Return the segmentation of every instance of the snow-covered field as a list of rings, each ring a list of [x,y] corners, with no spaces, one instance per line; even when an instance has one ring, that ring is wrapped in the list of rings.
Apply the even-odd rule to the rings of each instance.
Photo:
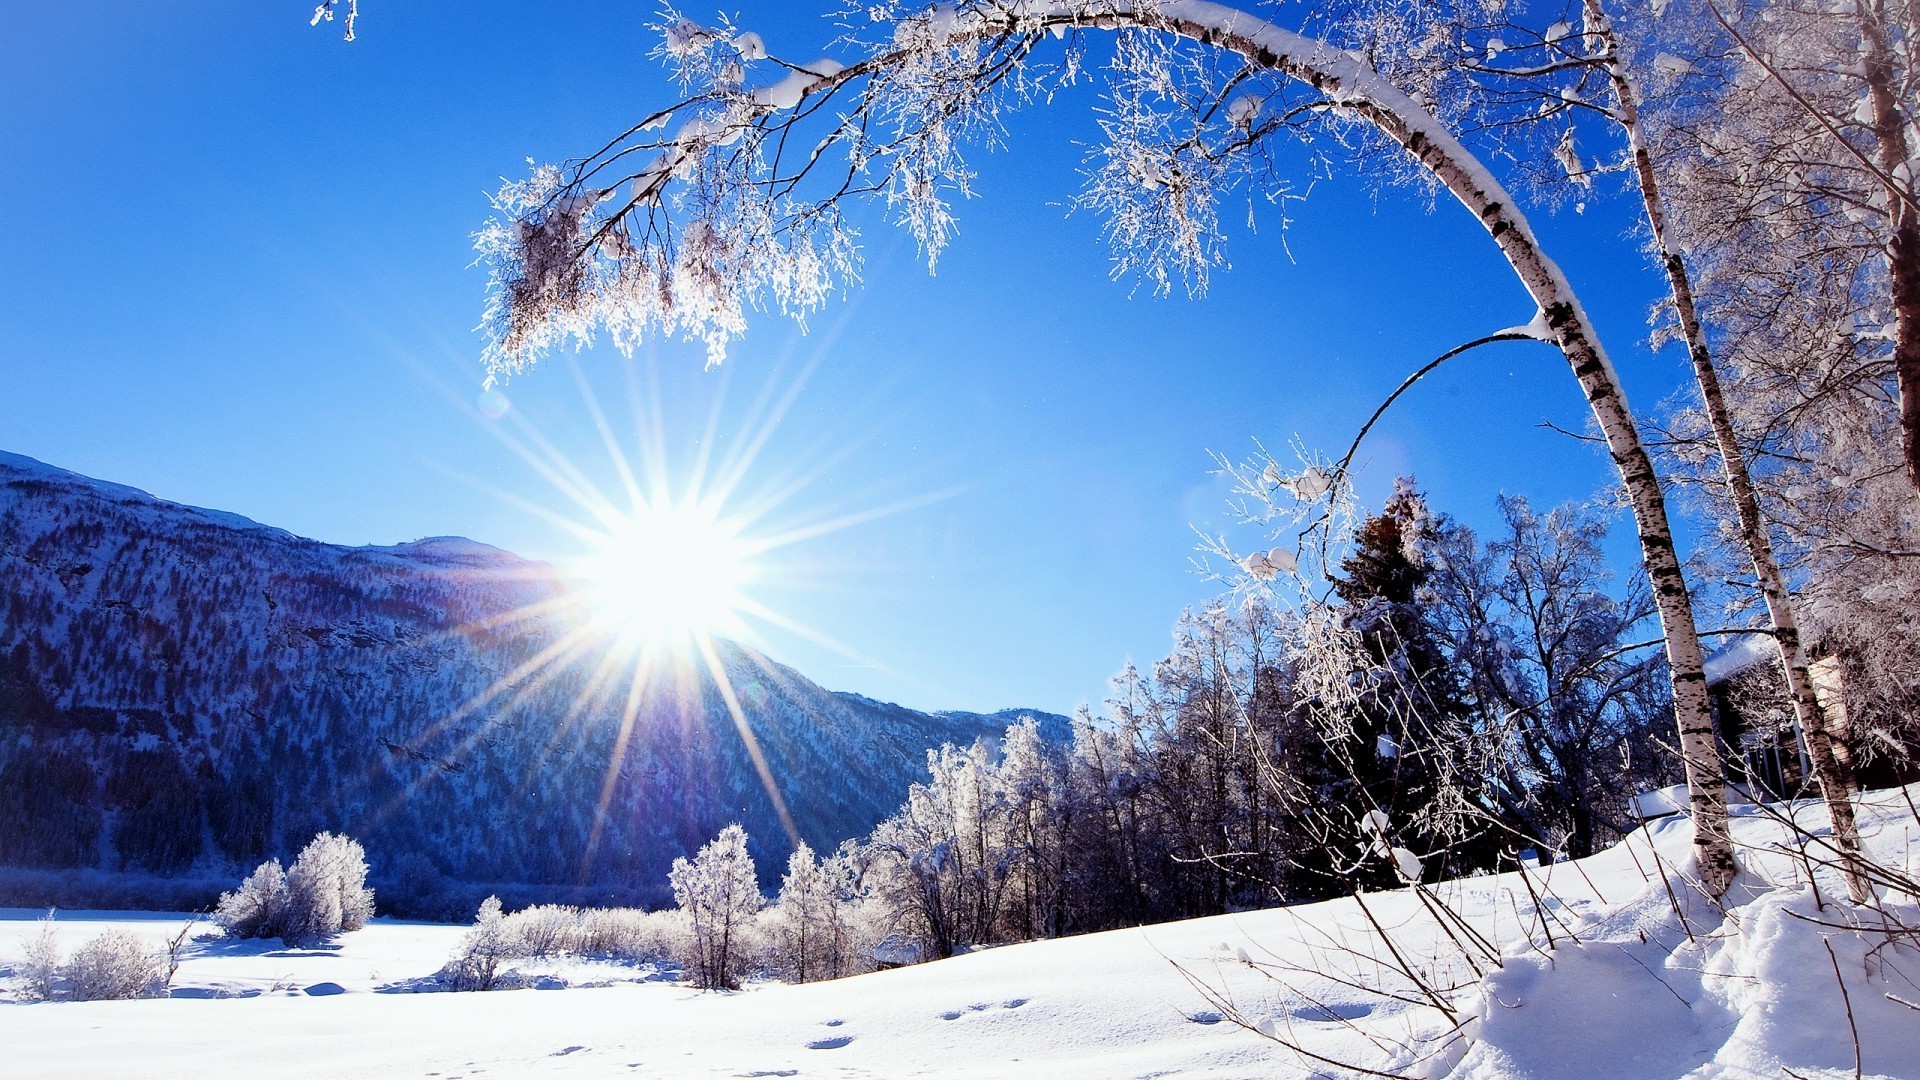
[[[1855,1028],[1865,1074],[1920,1078],[1920,950],[1912,934],[1859,933],[1839,927],[1883,918],[1831,902],[1840,889],[1823,879],[1820,907],[1793,858],[1775,848],[1788,832],[1757,811],[1735,821],[1751,878],[1738,883],[1727,913],[1684,891],[1671,899],[1664,874],[1684,859],[1690,826],[1671,818],[1588,860],[1433,889],[1505,955],[1481,983],[1435,911],[1408,890],[1317,904],[986,950],[944,962],[800,987],[761,983],[736,994],[698,994],[644,969],[581,962],[540,969],[556,989],[464,994],[399,992],[444,963],[464,928],[378,921],[326,950],[286,950],[269,943],[199,942],[177,974],[173,999],[0,1006],[0,1074],[8,1077],[511,1076],[905,1076],[1078,1077],[1350,1075],[1220,1017],[1227,1010],[1311,1054],[1393,1075],[1596,1078],[1854,1076]],[[1898,791],[1869,795],[1861,817],[1877,859],[1912,875],[1920,827]],[[131,929],[159,945],[184,917],[138,913],[61,913],[61,944],[68,951],[107,926]],[[0,911],[0,975],[19,961],[40,911]],[[1888,898],[1884,912],[1908,926],[1920,925],[1911,898]],[[1395,968],[1410,965],[1440,992],[1438,1006]],[[1792,808],[1809,827],[1822,818],[1818,806]]]

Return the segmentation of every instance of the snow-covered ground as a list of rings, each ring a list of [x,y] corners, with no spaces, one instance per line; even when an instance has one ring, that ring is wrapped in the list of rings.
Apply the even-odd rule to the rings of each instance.
[[[259,943],[201,942],[179,970],[172,1000],[0,1005],[0,1074],[8,1077],[509,1076],[906,1076],[1077,1077],[1350,1075],[1222,1018],[1229,1011],[1309,1054],[1394,1075],[1592,1078],[1854,1076],[1855,1028],[1865,1074],[1920,1078],[1920,951],[1912,934],[1857,933],[1834,924],[1878,923],[1882,915],[1834,904],[1837,884],[1822,880],[1821,907],[1794,859],[1775,847],[1789,832],[1756,810],[1735,821],[1751,876],[1737,884],[1726,913],[1683,890],[1670,897],[1666,876],[1685,856],[1690,826],[1669,818],[1590,860],[1441,885],[1432,892],[1467,918],[1450,929],[1411,891],[1311,905],[992,949],[938,963],[806,986],[760,984],[736,994],[699,994],[643,969],[588,963],[538,969],[566,989],[457,994],[395,992],[440,967],[464,928],[378,921],[326,950],[290,950]],[[1862,819],[1877,859],[1912,875],[1920,828],[1900,791],[1867,797]],[[68,951],[107,926],[126,927],[160,944],[183,917],[133,913],[62,913],[61,944]],[[0,972],[19,961],[39,911],[0,911]],[[1480,982],[1457,941],[1471,941],[1466,925],[1499,947],[1504,959]],[[1911,898],[1887,898],[1886,915],[1920,926]],[[1437,1004],[1395,968],[1412,967],[1437,991]],[[1815,804],[1792,809],[1810,827],[1824,816]]]

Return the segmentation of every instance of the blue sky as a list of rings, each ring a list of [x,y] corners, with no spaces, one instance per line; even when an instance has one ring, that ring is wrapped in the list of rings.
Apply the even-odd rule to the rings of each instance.
[[[700,347],[671,341],[629,359],[600,348],[513,379],[505,418],[479,413],[482,285],[469,241],[501,176],[591,148],[669,96],[644,3],[366,2],[357,42],[306,24],[307,4],[32,4],[12,12],[0,55],[0,415],[0,448],[332,542],[366,545],[457,533],[542,559],[574,554],[570,537],[522,503],[578,514],[507,442],[534,432],[609,488],[615,483],[581,386],[614,418],[658,410],[670,466],[683,473],[752,439],[764,396],[799,388],[743,483],[748,492],[809,475],[766,522],[772,528],[913,503],[771,557],[755,597],[842,646],[839,651],[766,626],[755,643],[824,684],[924,708],[1071,707],[1098,699],[1122,662],[1158,659],[1178,611],[1218,591],[1190,571],[1195,527],[1223,524],[1225,490],[1207,454],[1303,442],[1335,451],[1406,373],[1453,344],[1530,318],[1532,308],[1476,224],[1456,205],[1323,180],[1282,233],[1271,209],[1230,244],[1232,263],[1205,299],[1161,298],[1110,277],[1095,218],[1064,212],[1093,120],[1082,103],[1026,110],[1013,119],[1008,151],[976,154],[979,199],[960,208],[960,235],[931,278],[906,237],[875,219],[866,226],[864,284],[812,320],[810,333],[764,316],[719,370],[705,370]],[[1406,399],[1372,437],[1361,493],[1378,502],[1397,473],[1414,473],[1437,509],[1483,524],[1501,490],[1548,502],[1587,498],[1607,479],[1604,459],[1539,422],[1582,429],[1585,411],[1562,359],[1546,347],[1512,344],[1459,359]],[[1628,205],[1535,219],[1598,321],[1638,406],[1651,407],[1685,378],[1681,353],[1647,354],[1643,314],[1660,286],[1638,255]],[[731,8],[781,56],[825,55],[832,27],[801,2],[739,2]]]

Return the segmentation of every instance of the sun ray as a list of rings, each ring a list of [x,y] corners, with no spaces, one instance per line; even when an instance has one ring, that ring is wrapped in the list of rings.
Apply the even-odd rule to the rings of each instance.
[[[784,798],[779,790],[758,740],[747,721],[727,674],[710,638],[701,635],[698,641],[699,650],[717,687],[775,811],[791,843],[797,848],[803,841]]]

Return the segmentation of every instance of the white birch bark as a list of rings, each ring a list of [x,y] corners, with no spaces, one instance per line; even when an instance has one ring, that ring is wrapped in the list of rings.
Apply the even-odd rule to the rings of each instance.
[[[1796,720],[1827,806],[1850,897],[1857,903],[1867,903],[1874,894],[1860,861],[1860,840],[1851,797],[1857,785],[1849,763],[1837,754],[1829,726],[1817,700],[1791,598],[1763,521],[1745,455],[1737,440],[1728,407],[1694,302],[1690,276],[1679,250],[1669,242],[1664,205],[1639,117],[1636,89],[1626,70],[1617,35],[1600,0],[1584,0],[1587,28],[1599,38],[1616,101],[1613,117],[1625,134],[1654,244],[1670,286],[1671,296],[1723,465],[1740,532],[1771,622]]]
[[[1863,44],[1861,67],[1868,90],[1872,127],[1886,181],[1892,231],[1887,254],[1895,321],[1894,364],[1899,391],[1902,451],[1910,483],[1920,494],[1920,211],[1917,207],[1906,127],[1894,86],[1894,68],[1883,0],[1858,0],[1855,9]]]

